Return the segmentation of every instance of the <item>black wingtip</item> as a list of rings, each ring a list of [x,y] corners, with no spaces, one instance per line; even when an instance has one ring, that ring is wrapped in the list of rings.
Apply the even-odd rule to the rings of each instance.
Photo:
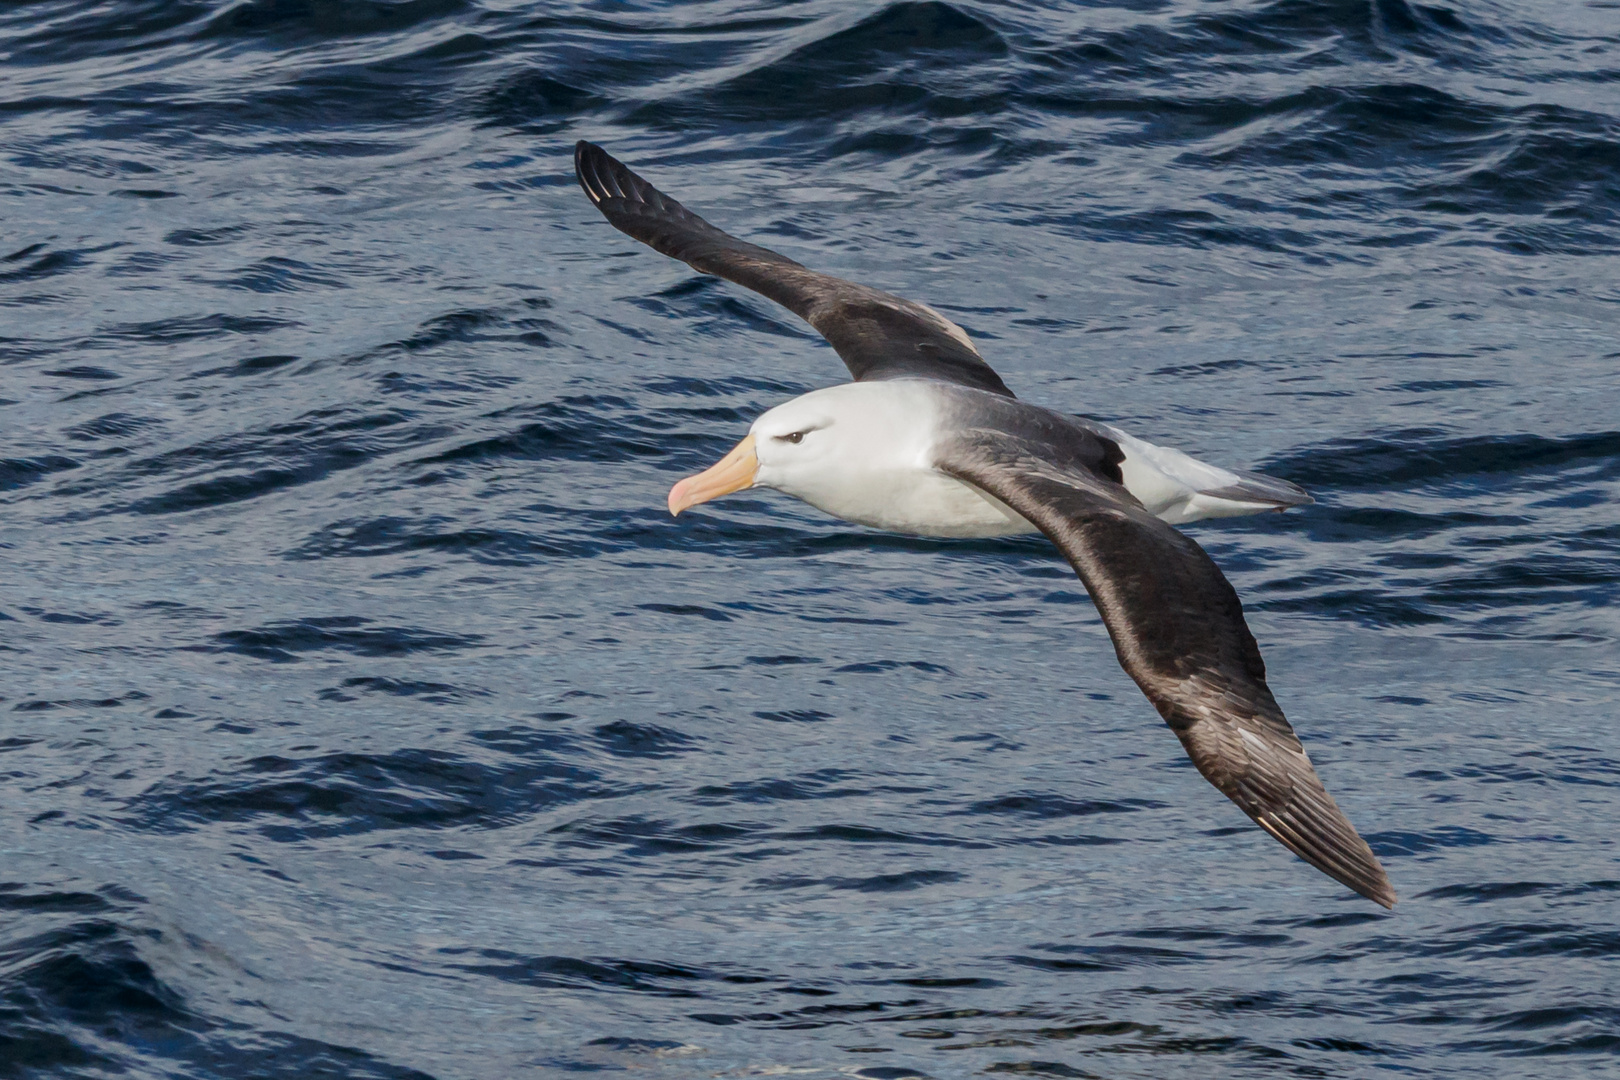
[[[1338,878],[1345,884],[1362,896],[1388,909],[1393,909],[1397,902],[1397,896],[1382,867],[1374,857],[1370,866],[1362,869],[1362,873],[1353,880]]]
[[[663,214],[684,213],[682,208],[598,145],[582,140],[576,143],[575,152],[576,175],[582,188],[595,205],[612,220],[615,207],[621,210],[629,207],[648,208]]]
[[[602,147],[584,140],[576,142],[574,157],[576,177],[582,189],[593,204],[600,205],[603,199],[609,196],[610,192],[601,179],[604,163],[614,161]]]
[[[1366,887],[1355,889],[1362,895],[1387,909],[1393,909],[1397,902],[1397,895],[1382,868],[1375,860],[1374,864],[1378,871],[1378,878],[1367,883]]]
[[[1289,815],[1265,814],[1253,817],[1257,824],[1305,862],[1364,897],[1390,910],[1397,902],[1396,894],[1381,863],[1337,807],[1332,805],[1333,818],[1325,822],[1318,818],[1313,822],[1301,815],[1299,806]]]

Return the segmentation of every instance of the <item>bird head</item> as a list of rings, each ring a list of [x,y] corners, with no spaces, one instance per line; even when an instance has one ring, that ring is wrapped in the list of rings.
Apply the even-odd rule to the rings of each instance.
[[[849,483],[868,469],[875,455],[888,452],[898,436],[891,398],[899,388],[896,384],[851,383],[814,391],[769,410],[755,421],[746,437],[710,469],[680,481],[670,491],[668,502],[672,515],[729,493],[755,486],[774,488],[818,505],[829,486]]]

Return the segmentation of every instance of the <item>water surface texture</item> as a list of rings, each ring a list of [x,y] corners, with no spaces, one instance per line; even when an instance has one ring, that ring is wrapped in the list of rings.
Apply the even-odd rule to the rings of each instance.
[[[499,1079],[596,1071],[662,1076],[1487,1077],[1620,1075],[1620,8],[1608,0],[1426,5],[1395,0],[946,3],[48,0],[0,14],[0,1077]],[[1202,780],[1125,674],[1079,582],[1043,539],[943,543],[863,532],[773,493],[744,493],[671,521],[668,485],[716,458],[771,404],[845,377],[829,346],[770,302],[666,260],[609,228],[574,185],[571,144],[593,138],[722,226],[812,265],[932,303],[965,326],[1019,396],[1308,487],[1320,501],[1300,512],[1190,526],[1243,595],[1279,699],[1403,898],[1388,914],[1297,861]]]

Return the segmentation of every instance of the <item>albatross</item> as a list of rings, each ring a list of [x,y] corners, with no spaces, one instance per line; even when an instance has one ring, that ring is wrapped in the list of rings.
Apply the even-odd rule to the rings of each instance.
[[[672,515],[751,486],[774,488],[849,522],[889,531],[937,537],[986,537],[1039,532],[1049,538],[1072,566],[1100,612],[1122,665],[1162,716],[1202,775],[1270,835],[1303,860],[1370,900],[1392,908],[1397,898],[1380,863],[1326,789],[1267,684],[1264,664],[1236,592],[1204,549],[1172,525],[1208,518],[1284,510],[1313,500],[1287,480],[1213,466],[1106,425],[1018,400],[988,364],[963,329],[927,305],[810,269],[774,251],[736,238],[699,217],[591,142],[576,144],[575,171],[585,194],[614,227],[663,254],[759,293],[791,310],[826,338],[846,364],[854,381],[806,393],[760,415],[742,440],[715,465],[672,486],[667,502]]]

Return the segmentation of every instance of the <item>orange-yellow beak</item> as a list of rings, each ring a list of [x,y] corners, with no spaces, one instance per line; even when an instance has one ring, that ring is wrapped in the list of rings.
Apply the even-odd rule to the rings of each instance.
[[[668,497],[668,506],[673,516],[689,508],[738,490],[752,486],[759,466],[751,433],[714,465],[703,472],[682,480],[673,486]]]

